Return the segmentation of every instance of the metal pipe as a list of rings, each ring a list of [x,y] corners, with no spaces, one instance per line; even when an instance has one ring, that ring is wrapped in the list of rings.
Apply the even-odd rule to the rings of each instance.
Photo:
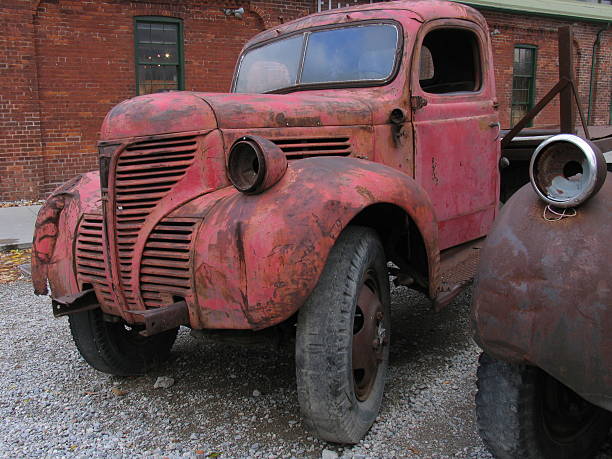
[[[610,23],[607,23],[606,27],[599,30],[598,32],[592,48],[592,59],[590,75],[589,93],[588,110],[587,119],[590,126],[592,123],[592,114],[593,96],[593,92],[595,73],[597,61],[597,53],[601,40],[601,34],[610,28]]]

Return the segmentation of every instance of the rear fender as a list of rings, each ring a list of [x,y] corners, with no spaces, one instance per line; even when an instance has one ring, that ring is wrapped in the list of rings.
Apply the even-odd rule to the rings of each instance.
[[[474,288],[472,318],[475,340],[488,353],[503,360],[530,364],[539,367],[593,403],[612,411],[612,311],[611,307],[612,287],[612,248],[609,239],[612,229],[612,180],[608,180],[598,194],[576,209],[576,216],[556,221],[548,221],[543,218],[545,204],[538,198],[529,184],[522,188],[505,204],[481,252],[481,260]]]
[[[196,328],[229,328],[260,329],[279,323],[294,314],[307,298],[318,280],[331,248],[342,231],[362,210],[378,203],[387,203],[402,208],[420,230],[428,257],[429,279],[437,279],[438,265],[437,224],[428,196],[410,177],[386,166],[352,158],[312,158],[291,162],[285,176],[272,188],[259,195],[245,195],[230,187],[202,196],[173,213],[173,217],[199,217],[204,219],[195,242],[193,259],[195,276],[196,305],[190,309],[190,322]],[[435,281],[429,286],[433,292],[436,288]]]
[[[73,259],[73,246],[79,220],[83,214],[100,208],[101,203],[98,171],[78,175],[54,191],[49,197],[38,213],[34,232],[32,252],[32,280],[35,294],[44,295],[48,293],[47,285],[50,284],[53,295],[57,297],[78,293],[78,289],[74,272]]]

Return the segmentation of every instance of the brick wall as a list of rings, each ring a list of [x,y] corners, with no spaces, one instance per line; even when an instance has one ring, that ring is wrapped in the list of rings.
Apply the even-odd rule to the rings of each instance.
[[[537,46],[536,79],[536,101],[545,95],[558,81],[558,28],[563,25],[572,24],[574,32],[574,62],[582,109],[587,116],[592,53],[593,44],[601,25],[581,22],[572,23],[546,18],[514,15],[501,12],[483,11],[491,31],[497,29],[500,33],[492,36],[498,99],[500,103],[500,115],[503,126],[508,127],[510,123],[510,113],[512,90],[513,56],[514,45],[523,44]],[[596,77],[594,81],[592,124],[597,125],[610,124],[609,115],[612,86],[611,70],[612,66],[612,30],[602,34],[600,47],[597,54]],[[559,102],[557,98],[535,119],[534,127],[558,126]]]
[[[183,19],[184,28],[185,89],[199,91],[227,91],[238,53],[246,41],[261,30],[309,13],[310,1],[283,2],[279,0],[259,1],[138,1],[116,0],[94,1],[70,0],[4,0],[0,6],[0,25],[4,29],[0,39],[0,69],[3,75],[0,94],[0,200],[32,199],[43,196],[74,175],[97,167],[96,144],[100,125],[106,113],[119,102],[136,95],[133,23],[133,16],[164,16]],[[220,9],[244,7],[246,12],[242,19],[224,15]]]
[[[35,61],[36,52],[35,47],[32,9],[29,1],[4,0],[0,9],[0,76],[0,200],[37,197],[40,183],[44,180],[39,112],[38,84]]]
[[[3,0],[0,4],[0,22],[3,32],[0,36],[0,129],[0,201],[39,198],[77,173],[96,168],[96,142],[103,117],[114,104],[136,95],[133,25],[133,16],[166,16],[183,19],[184,25],[185,89],[201,91],[227,91],[238,52],[246,41],[259,31],[317,10],[317,1],[307,0],[224,1],[172,0],[139,1],[119,0]],[[513,47],[516,43],[537,45],[537,98],[541,97],[557,80],[557,28],[564,22],[551,19],[484,11],[491,28],[501,31],[493,39],[500,110],[503,125],[508,126],[510,113]],[[611,93],[612,30],[603,34],[597,58],[593,124],[608,124]],[[583,108],[587,109],[592,45],[600,26],[586,23],[575,23],[578,77]],[[551,106],[536,119],[536,126],[558,125],[557,106]],[[225,16],[220,9],[244,7],[246,12],[242,19]]]

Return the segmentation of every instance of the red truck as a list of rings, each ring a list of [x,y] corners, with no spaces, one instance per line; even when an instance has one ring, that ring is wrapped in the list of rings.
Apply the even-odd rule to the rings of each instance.
[[[135,97],[112,108],[103,122],[99,144],[100,170],[80,175],[53,192],[40,212],[35,233],[32,276],[36,293],[43,294],[51,286],[54,315],[68,315],[72,336],[84,359],[97,370],[118,375],[139,374],[168,356],[180,325],[196,330],[221,330],[255,334],[264,329],[296,325],[296,374],[299,400],[304,419],[323,439],[347,444],[359,441],[373,423],[381,404],[388,360],[391,323],[389,273],[395,274],[397,283],[425,292],[439,310],[473,278],[479,246],[497,216],[500,193],[500,130],[489,32],[481,13],[460,4],[433,0],[380,3],[318,13],[263,32],[247,43],[237,63],[230,94],[172,92]]]

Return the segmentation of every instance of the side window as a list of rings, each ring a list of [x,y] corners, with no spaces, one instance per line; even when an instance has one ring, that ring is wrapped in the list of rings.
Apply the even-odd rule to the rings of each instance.
[[[182,24],[179,19],[160,17],[136,17],[134,29],[137,79],[137,95],[141,95],[170,90],[178,90],[183,88]]]
[[[480,49],[477,35],[472,31],[465,29],[451,29],[444,28],[433,30],[426,35],[421,49],[420,70],[420,85],[425,92],[435,94],[442,94],[460,92],[474,92],[480,90],[482,82],[481,75]]]
[[[536,53],[536,46],[520,45],[514,48],[513,69],[512,104],[511,113],[511,123],[513,127],[534,105],[535,93]]]

